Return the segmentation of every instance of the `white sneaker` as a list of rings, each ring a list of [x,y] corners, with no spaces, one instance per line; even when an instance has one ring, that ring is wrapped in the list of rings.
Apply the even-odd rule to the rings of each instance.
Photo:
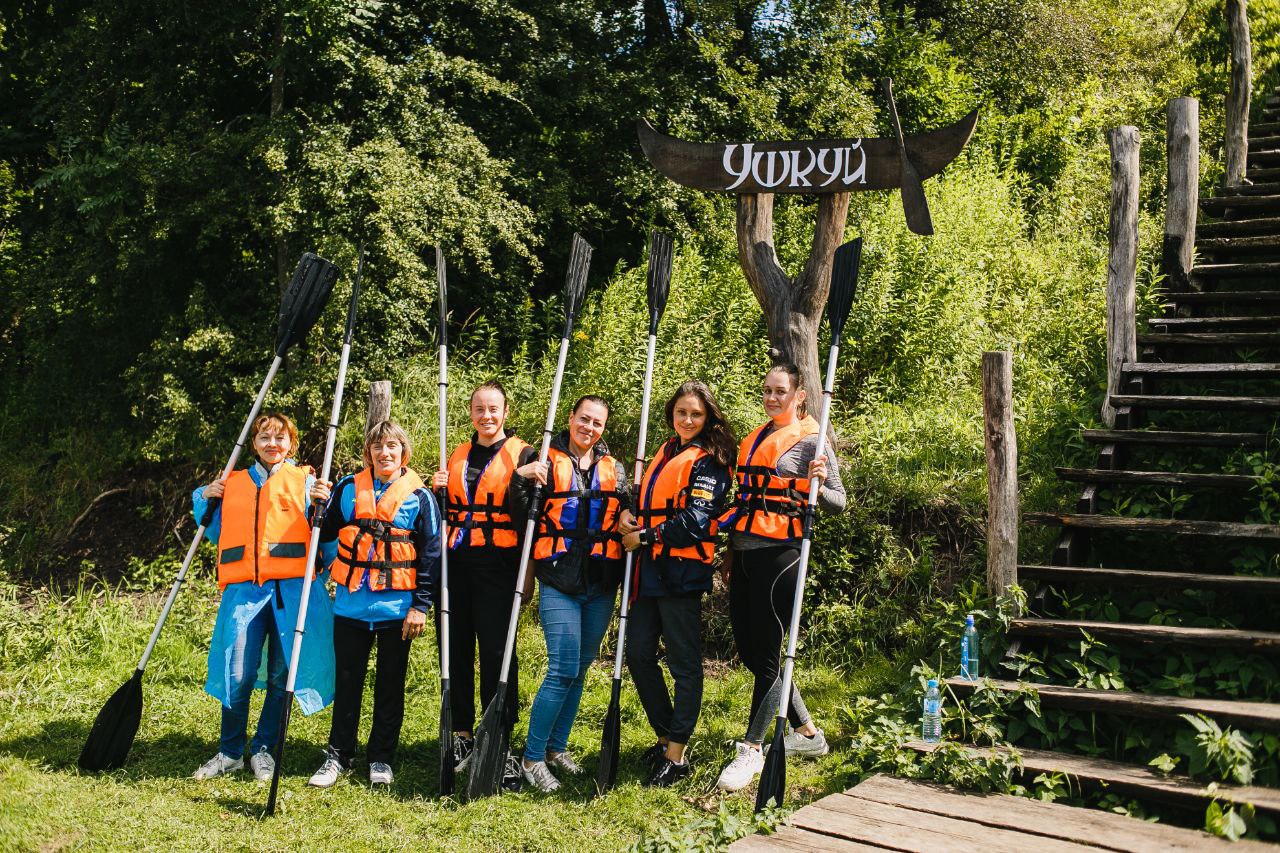
[[[810,759],[815,759],[830,753],[830,748],[823,731],[819,728],[812,738],[799,733],[792,729],[785,735],[783,743],[787,756],[794,755]]]
[[[392,770],[388,764],[381,762],[371,762],[369,766],[369,781],[372,786],[378,784],[390,786],[393,782],[393,774]]]
[[[242,758],[231,758],[220,752],[194,772],[193,778],[197,780],[207,780],[222,776],[229,773],[243,769],[244,763]]]
[[[328,788],[333,786],[341,775],[347,772],[335,758],[328,756],[319,769],[313,775],[307,783],[311,786],[319,788]]]
[[[549,767],[553,767],[565,773],[572,775],[577,775],[584,772],[583,768],[577,763],[569,752],[565,751],[553,755],[549,753],[546,763]]]
[[[532,765],[526,765],[522,760],[521,767],[524,779],[539,790],[548,793],[556,790],[562,785],[551,772],[545,761],[532,763]]]
[[[737,753],[735,757],[722,771],[717,781],[717,786],[722,790],[730,792],[737,791],[745,787],[762,772],[765,760],[762,752],[758,749],[752,747],[743,742],[737,742]]]
[[[275,772],[275,763],[273,757],[267,749],[263,748],[251,756],[250,761],[250,765],[255,778],[259,781],[270,781]]]

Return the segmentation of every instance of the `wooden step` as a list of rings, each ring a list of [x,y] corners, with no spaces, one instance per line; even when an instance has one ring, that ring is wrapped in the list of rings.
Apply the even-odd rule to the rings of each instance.
[[[1280,165],[1280,151],[1275,150],[1263,151],[1251,151],[1248,152],[1246,162],[1248,166],[1257,166],[1262,167]]]
[[[1055,471],[1060,479],[1071,482],[1117,484],[1140,486],[1175,486],[1245,490],[1251,489],[1260,481],[1257,477],[1242,475],[1133,470],[1055,467]]]
[[[980,682],[952,676],[945,682],[955,693],[968,696],[981,684],[987,684],[1004,693],[1018,693],[1029,688],[1038,692],[1042,706],[1101,712],[1112,714],[1165,719],[1176,718],[1182,714],[1203,714],[1218,722],[1257,731],[1280,731],[1280,705],[1264,702],[1239,701],[1110,690],[1099,690],[1039,683],[986,679]]]
[[[1111,395],[1110,400],[1112,405],[1117,407],[1126,406],[1150,410],[1271,411],[1280,411],[1280,397],[1221,396],[1177,395]]]
[[[1149,325],[1155,328],[1178,332],[1203,331],[1220,331],[1257,328],[1273,328],[1280,329],[1280,315],[1256,315],[1252,316],[1174,317],[1150,318]]]
[[[1226,278],[1262,277],[1269,278],[1280,276],[1280,262],[1254,262],[1246,263],[1199,264],[1192,267],[1191,275],[1199,280]]]
[[[1141,346],[1168,346],[1273,347],[1280,346],[1280,332],[1192,332],[1187,333],[1139,333],[1136,342]]]
[[[1231,187],[1219,187],[1214,192],[1214,197],[1225,198],[1260,195],[1280,195],[1280,182],[1254,182]],[[1275,150],[1280,149],[1280,141],[1276,144],[1272,144],[1267,150]]]
[[[1150,768],[1121,762],[1019,747],[1016,751],[1021,758],[1023,776],[1064,773],[1081,781],[1121,791],[1132,796],[1200,809],[1214,798],[1237,804],[1251,803],[1260,812],[1280,814],[1280,789],[1255,786],[1218,785],[1212,790],[1182,775],[1166,776]],[[997,754],[1010,752],[1007,748],[973,747],[964,747],[973,758],[990,758]],[[904,746],[917,752],[928,753],[938,748],[937,744],[909,741]]]
[[[1254,235],[1267,235],[1280,233],[1280,217],[1261,217],[1251,219],[1216,222],[1202,222],[1197,224],[1196,233],[1197,241],[1204,238],[1227,237],[1240,237]]]
[[[1254,167],[1246,170],[1245,178],[1253,182],[1258,183],[1274,181],[1280,178],[1280,168],[1274,167]]]
[[[1272,540],[1280,540],[1280,526],[1256,523],[1178,519],[1140,518],[1083,513],[1064,513],[1031,512],[1023,514],[1023,519],[1031,523],[1078,529],[1106,530],[1122,532],[1143,533],[1180,534]]]
[[[1195,247],[1196,251],[1203,253],[1220,253],[1242,251],[1280,251],[1280,234],[1263,234],[1251,236],[1205,238],[1196,240]]]
[[[1085,620],[1024,618],[1012,620],[1008,630],[1009,635],[1030,636],[1057,639],[1080,640],[1082,630],[1093,636],[1107,640],[1143,643],[1191,645],[1204,648],[1235,648],[1271,655],[1280,655],[1280,633],[1255,631]]]
[[[1215,363],[1132,362],[1122,365],[1122,374],[1131,376],[1146,375],[1180,378],[1232,378],[1247,379],[1274,378],[1280,376],[1280,363],[1247,362]]]
[[[1245,303],[1280,303],[1280,291],[1254,290],[1240,290],[1238,291],[1216,291],[1177,293],[1171,293],[1165,298],[1171,302],[1183,305],[1211,305]]]
[[[1270,135],[1280,134],[1280,122],[1260,122],[1258,123],[1251,123],[1249,130],[1251,134]]]
[[[1280,578],[1245,575],[1202,574],[1191,572],[1120,569],[1093,567],[1043,565],[1019,565],[1018,578],[1031,578],[1058,583],[1086,583],[1128,587],[1137,586],[1158,586],[1173,589],[1203,589],[1234,593],[1261,594],[1280,594]]]
[[[1201,198],[1199,202],[1201,209],[1209,213],[1217,215],[1229,210],[1250,211],[1263,211],[1280,210],[1280,195],[1261,196],[1221,197]],[[1268,163],[1280,164],[1280,153],[1273,154],[1257,155],[1268,159]]]
[[[1266,447],[1268,435],[1261,433],[1172,431],[1158,430],[1097,430],[1085,429],[1082,433],[1085,440],[1094,443],[1170,445],[1210,447]]]

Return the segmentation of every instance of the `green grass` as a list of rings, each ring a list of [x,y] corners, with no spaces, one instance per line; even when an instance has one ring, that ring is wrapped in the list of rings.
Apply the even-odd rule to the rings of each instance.
[[[0,849],[118,848],[381,849],[408,847],[459,850],[618,850],[663,830],[674,832],[724,805],[734,815],[750,815],[755,788],[729,796],[710,792],[746,721],[750,694],[749,674],[729,662],[710,662],[701,720],[692,746],[695,776],[671,791],[643,789],[637,757],[653,740],[629,681],[624,692],[622,758],[618,788],[597,798],[591,778],[572,779],[555,795],[525,792],[468,803],[437,798],[435,777],[439,696],[434,637],[414,643],[408,681],[406,718],[392,791],[375,793],[354,773],[330,791],[308,790],[304,781],[320,762],[331,712],[293,716],[278,816],[260,819],[267,788],[245,773],[207,783],[190,780],[193,769],[217,751],[218,704],[202,691],[207,645],[216,609],[216,588],[200,580],[181,594],[146,674],[144,719],[126,768],[98,777],[81,773],[74,764],[97,709],[134,667],[158,612],[162,594],[83,589],[63,599],[46,592],[0,586]],[[790,762],[788,807],[846,787],[837,709],[856,695],[881,690],[893,676],[888,663],[873,660],[855,673],[802,665],[797,674],[805,698],[837,749],[817,763]],[[592,775],[608,698],[611,668],[601,661],[591,671],[571,746]],[[521,712],[525,715],[546,665],[544,642],[534,617],[526,611],[519,642]],[[367,736],[372,690],[367,690],[361,737]],[[255,724],[263,693],[257,692],[250,724]]]

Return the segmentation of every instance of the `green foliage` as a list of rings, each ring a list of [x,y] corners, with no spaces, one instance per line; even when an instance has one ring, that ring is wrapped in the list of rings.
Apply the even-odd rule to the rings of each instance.
[[[645,833],[629,850],[633,853],[710,853],[722,850],[737,839],[758,833],[770,834],[785,822],[786,812],[771,805],[759,813],[737,814],[730,810],[725,803],[721,803],[717,811],[713,814],[690,821],[676,830],[664,829],[652,837]]]
[[[1178,737],[1183,751],[1189,758],[1188,771],[1194,776],[1210,771],[1223,781],[1233,781],[1242,785],[1250,784],[1253,779],[1253,744],[1241,733],[1229,727],[1224,730],[1213,720],[1201,714],[1184,714],[1180,716],[1190,724],[1194,731],[1194,737]]]

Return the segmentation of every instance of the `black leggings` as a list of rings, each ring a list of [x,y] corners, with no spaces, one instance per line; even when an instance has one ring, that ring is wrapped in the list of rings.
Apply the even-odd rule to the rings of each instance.
[[[730,621],[740,660],[754,676],[752,699],[752,715],[745,738],[749,743],[761,743],[769,724],[776,717],[780,696],[780,649],[785,630],[789,625],[795,595],[799,556],[798,548],[783,545],[756,549],[735,550],[730,578]],[[793,728],[802,727],[812,720],[793,682],[788,717]]]
[[[358,727],[369,660],[375,641],[377,646],[372,726],[367,747],[368,762],[392,763],[399,741],[405,708],[405,684],[411,641],[402,639],[402,625],[399,621],[374,631],[366,624],[335,616],[334,635],[336,674],[335,692],[329,744],[345,767],[351,767],[355,754]]]

